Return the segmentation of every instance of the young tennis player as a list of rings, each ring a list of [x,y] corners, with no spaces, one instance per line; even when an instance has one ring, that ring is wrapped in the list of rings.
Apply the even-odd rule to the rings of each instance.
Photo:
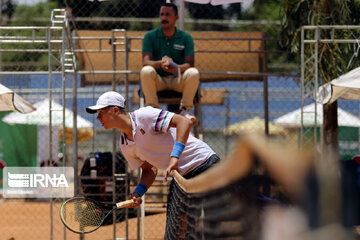
[[[116,129],[121,130],[120,144],[120,148],[131,169],[142,168],[142,173],[139,184],[136,187],[130,198],[134,200],[134,204],[129,207],[138,207],[142,202],[141,198],[154,182],[158,169],[165,169],[165,175],[164,180],[166,180],[172,170],[177,170],[184,178],[188,179],[193,177],[204,171],[219,161],[219,157],[215,153],[206,143],[196,138],[190,134],[192,123],[187,117],[164,110],[155,108],[150,106],[142,108],[129,113],[125,112],[125,99],[118,92],[110,91],[101,95],[98,99],[96,105],[85,108],[87,112],[92,114],[97,113],[97,119],[102,125],[104,129]]]

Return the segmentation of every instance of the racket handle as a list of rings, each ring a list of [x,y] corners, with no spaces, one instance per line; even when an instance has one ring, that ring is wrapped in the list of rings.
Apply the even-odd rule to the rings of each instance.
[[[132,200],[128,200],[116,203],[116,207],[118,208],[122,208],[127,207],[134,203],[134,200],[130,199]]]

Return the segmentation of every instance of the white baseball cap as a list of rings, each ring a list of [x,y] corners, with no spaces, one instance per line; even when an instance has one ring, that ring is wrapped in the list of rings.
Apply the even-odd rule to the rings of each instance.
[[[93,114],[97,112],[97,110],[105,108],[111,106],[116,106],[122,109],[125,109],[125,106],[126,102],[123,96],[118,93],[114,91],[110,91],[103,93],[98,99],[96,105],[87,107],[86,110],[88,113]]]

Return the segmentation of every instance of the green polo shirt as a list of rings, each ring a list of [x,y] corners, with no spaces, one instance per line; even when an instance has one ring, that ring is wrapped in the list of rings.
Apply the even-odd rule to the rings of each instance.
[[[185,56],[194,56],[194,44],[192,36],[190,34],[180,30],[176,28],[174,36],[170,39],[165,36],[162,31],[162,27],[146,32],[143,40],[142,47],[142,53],[152,53],[152,60],[155,61],[161,60],[163,56],[167,56],[173,59],[174,62],[180,65],[185,63]],[[158,74],[161,76],[166,76],[172,74],[160,69],[156,69]]]

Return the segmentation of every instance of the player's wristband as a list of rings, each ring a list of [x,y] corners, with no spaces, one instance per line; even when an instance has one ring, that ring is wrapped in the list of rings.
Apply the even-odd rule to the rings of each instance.
[[[185,147],[185,144],[176,141],[174,145],[173,150],[170,156],[173,157],[179,158]]]
[[[133,193],[133,194],[137,194],[141,197],[147,192],[147,188],[144,184],[140,183],[136,186],[136,187]]]

